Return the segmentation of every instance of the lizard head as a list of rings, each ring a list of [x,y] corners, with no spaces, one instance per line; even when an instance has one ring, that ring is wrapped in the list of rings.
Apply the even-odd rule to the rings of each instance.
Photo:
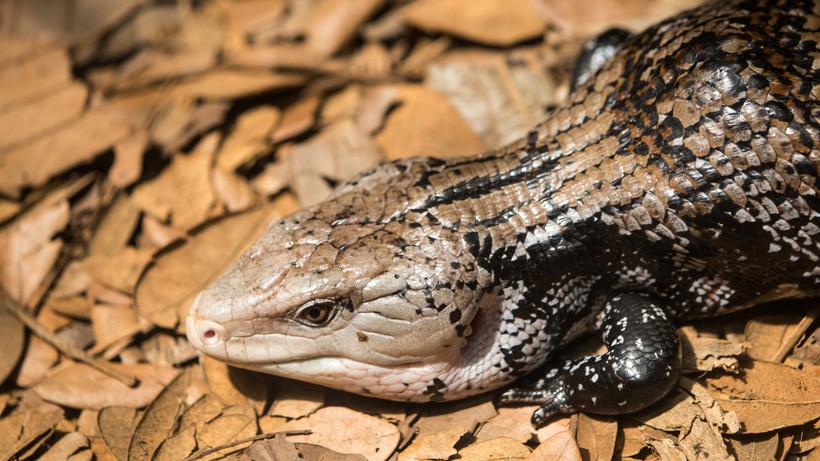
[[[391,212],[390,207],[407,211],[406,185],[401,193],[394,193],[400,174],[387,182],[361,180],[365,187],[356,187],[340,193],[325,202],[272,223],[263,236],[198,297],[188,313],[187,334],[193,345],[205,354],[240,367],[317,383],[345,390],[399,400],[428,400],[436,396],[447,374],[462,357],[475,313],[481,273],[460,235],[421,213]]]

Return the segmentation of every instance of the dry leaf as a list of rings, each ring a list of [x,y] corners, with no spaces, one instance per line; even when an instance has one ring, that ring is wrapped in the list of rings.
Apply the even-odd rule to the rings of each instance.
[[[123,306],[100,304],[96,304],[91,311],[91,320],[95,341],[95,349],[100,350],[104,349],[121,340],[131,337],[140,331],[140,324],[132,307],[128,306]]]
[[[65,49],[56,47],[35,47],[31,50],[17,56],[14,61],[7,61],[0,70],[0,108],[23,102],[65,86],[71,81],[71,64]]]
[[[266,139],[271,132],[277,125],[282,115],[277,108],[270,106],[260,106],[244,113],[239,117],[231,133],[227,136],[217,155],[216,166],[226,172],[233,172],[269,148]]]
[[[324,403],[325,394],[327,389],[321,386],[284,379],[279,380],[279,392],[268,413],[270,415],[284,417],[291,419],[297,419],[307,416],[322,407]]]
[[[533,429],[530,420],[531,412],[526,414],[508,407],[498,408],[498,415],[487,420],[487,422],[481,425],[476,436],[477,441],[485,441],[500,437],[508,437],[523,443],[528,442],[533,436]]]
[[[171,163],[156,179],[142,184],[135,189],[132,196],[134,204],[141,209],[163,220],[169,219],[174,226],[180,229],[190,229],[200,224],[207,218],[215,203],[215,196],[209,180],[209,173],[215,152],[219,142],[219,135],[211,134],[200,141],[194,151],[187,155],[176,155]]]
[[[429,31],[443,32],[489,45],[508,46],[523,41],[539,37],[545,29],[546,22],[535,14],[529,0],[485,0],[478,2],[467,0],[418,0],[401,11],[402,17],[413,26]]]
[[[24,340],[24,326],[20,320],[4,306],[0,306],[0,335],[3,339],[3,352],[0,356],[0,384],[4,383],[15,367],[23,352]],[[0,299],[5,304],[5,300]]]
[[[258,71],[224,70],[214,70],[200,77],[195,78],[178,86],[177,91],[191,98],[197,98],[221,100],[230,100],[261,93],[287,89],[301,85],[306,81],[306,77],[300,74],[273,73]]]
[[[128,194],[122,194],[114,200],[110,207],[101,218],[89,244],[89,253],[93,255],[114,255],[125,248],[132,236],[139,219],[139,212]]]
[[[151,457],[151,461],[177,461],[185,458],[195,451],[197,445],[197,441],[195,435],[195,426],[187,426],[161,442],[155,453]]]
[[[681,365],[685,371],[709,371],[717,369],[733,372],[738,369],[738,357],[742,356],[746,350],[745,344],[715,338],[699,337],[693,327],[681,327],[679,331],[683,357]]]
[[[99,254],[92,254],[82,261],[87,273],[92,276],[95,280],[124,293],[131,293],[145,267],[152,259],[155,249],[151,248],[136,249],[130,246],[113,255]]]
[[[360,413],[341,407],[325,407],[305,418],[291,421],[284,426],[283,430],[309,430],[313,432],[308,435],[292,436],[288,438],[295,442],[302,442],[320,445],[341,453],[363,454],[369,461],[383,461],[388,459],[399,442],[399,433],[395,426],[379,418]]]
[[[786,427],[804,424],[817,418],[820,413],[820,378],[808,374],[784,365],[758,361],[743,364],[740,375],[724,376],[704,379],[708,386],[719,393],[714,398],[724,410],[735,412],[743,425],[743,433],[762,433]]]
[[[701,460],[710,460],[727,461],[735,459],[728,452],[725,444],[721,435],[715,427],[700,419],[695,419],[691,428],[684,434],[680,437],[680,448],[686,455],[688,460],[692,461]]]
[[[531,451],[526,445],[516,440],[505,437],[500,437],[494,439],[488,440],[471,445],[459,451],[459,459],[466,461],[478,461],[491,460],[506,461],[525,460],[529,455]]]
[[[0,281],[10,297],[18,303],[26,302],[51,269],[62,247],[62,241],[54,235],[63,230],[69,221],[69,206],[66,200],[43,201],[0,230]]]
[[[71,121],[81,114],[86,103],[87,91],[85,86],[78,83],[72,82],[36,99],[28,100],[26,105],[8,107],[8,110],[0,112],[0,126],[4,127],[3,135],[0,139],[0,150],[19,144]],[[43,108],[48,106],[49,110],[44,112]]]
[[[450,157],[482,153],[485,149],[480,139],[471,129],[449,102],[441,95],[422,86],[416,85],[404,85],[399,88],[399,99],[401,103],[388,117],[383,130],[374,138],[384,152],[387,160],[420,156]]]
[[[298,451],[302,456],[303,459],[308,460],[335,461],[366,461],[365,457],[359,454],[347,454],[334,451],[322,446],[305,443],[297,443],[295,445]]]
[[[758,360],[773,360],[779,350],[784,339],[789,337],[791,333],[797,326],[803,316],[796,314],[784,314],[778,315],[760,316],[752,319],[746,324],[745,334],[746,340],[750,345],[748,353],[749,357]]]
[[[262,440],[255,442],[244,451],[245,460],[251,461],[300,461],[300,458],[304,458],[304,455],[300,453],[294,444],[288,441],[284,435],[278,434],[273,439],[267,440]],[[316,458],[306,458],[309,459],[318,459]]]
[[[136,376],[139,382],[135,387],[131,387],[87,365],[78,363],[69,363],[59,367],[43,380],[32,388],[43,399],[65,406],[75,408],[100,409],[111,406],[143,407],[152,401],[179,373],[178,369],[141,364],[127,366],[111,363],[108,366],[123,373]]]
[[[259,209],[213,221],[210,225],[202,228],[188,238],[184,243],[158,255],[153,263],[143,275],[135,291],[135,299],[138,312],[154,323],[165,328],[184,327],[184,322],[179,322],[187,317],[187,312],[197,293],[218,276],[242,252],[256,240],[272,221],[283,216],[281,208],[288,209],[291,198],[284,196],[276,201]]]
[[[492,395],[486,394],[464,400],[439,404],[435,406],[429,406],[424,409],[425,413],[415,424],[419,431],[419,437],[430,435],[452,428],[463,429],[464,433],[472,431],[478,425],[493,418],[498,414],[492,402]]]
[[[15,413],[0,420],[0,460],[15,459],[27,450],[31,451],[44,442],[47,434],[51,432],[64,416],[62,410],[56,410],[45,413],[37,411]]]
[[[266,403],[268,391],[266,380],[256,372],[235,368],[206,356],[203,360],[204,373],[210,390],[225,406],[242,405],[248,405],[255,409],[256,414],[261,414]]]
[[[44,377],[45,373],[56,363],[59,357],[57,352],[53,347],[36,336],[32,335],[29,342],[26,352],[17,375],[17,385],[21,387],[30,387],[35,384]],[[5,357],[7,344],[11,346],[8,351],[13,353],[15,344],[14,343],[15,338],[3,335],[4,332],[0,332],[3,342],[4,357]],[[0,319],[0,325],[6,326],[2,323],[5,319]]]
[[[738,461],[751,461],[776,459],[780,439],[777,433],[766,433],[764,434],[759,434],[743,436],[738,435],[728,438],[729,445],[733,454],[735,455]]]
[[[128,461],[149,461],[161,443],[170,434],[187,402],[186,398],[192,379],[193,370],[189,368],[179,375],[159,393],[136,424],[128,446]]]
[[[545,107],[556,102],[552,97],[556,92],[552,81],[539,64],[532,60],[516,59],[498,52],[467,51],[450,53],[444,58],[438,60],[426,67],[426,84],[446,97],[476,134],[480,136],[484,145],[490,148],[498,148],[521,138],[538,122],[545,118]]]
[[[311,11],[306,30],[306,45],[318,56],[326,57],[333,54],[352,37],[362,22],[375,12],[384,4],[384,0],[360,0],[352,3],[346,0],[319,0],[316,5]]]
[[[110,105],[102,105],[88,111],[71,123],[64,125],[33,141],[6,151],[0,158],[0,191],[11,196],[17,196],[21,188],[28,186],[40,187],[52,177],[78,165],[92,160],[101,153],[129,135],[133,130],[133,117],[120,108]]]
[[[213,447],[225,444],[234,440],[246,438],[256,435],[257,431],[256,415],[254,409],[248,405],[237,405],[225,409],[222,414],[204,426],[202,430],[198,431],[196,435],[199,446],[209,447]]]
[[[89,440],[82,434],[78,432],[71,432],[61,437],[44,455],[38,459],[41,461],[62,461],[68,459],[77,452],[85,448],[89,448]]]
[[[577,443],[584,459],[597,460],[612,459],[615,450],[618,428],[618,422],[609,417],[589,415],[582,413],[578,415],[578,422],[576,436]]]
[[[278,143],[298,135],[306,131],[314,125],[317,110],[321,101],[320,95],[308,95],[295,103],[287,107],[282,114],[281,121],[271,135],[272,142]]]
[[[109,172],[108,178],[114,186],[122,188],[129,186],[138,180],[142,171],[143,157],[148,145],[149,137],[146,131],[138,131],[131,136],[119,141],[114,144],[114,162]]]
[[[216,169],[212,173],[212,181],[214,189],[216,193],[228,212],[237,212],[246,210],[252,207],[255,203],[257,198],[253,190],[244,177],[239,175]]]
[[[409,447],[400,453],[398,457],[398,461],[417,461],[435,459],[448,459],[457,453],[455,446],[465,435],[470,433],[472,428],[465,426],[453,427],[423,436],[419,436],[411,443]]]
[[[567,430],[556,433],[542,442],[530,455],[526,461],[581,461],[581,457],[579,449],[575,441]]]
[[[325,178],[343,181],[362,171],[378,164],[381,160],[376,143],[350,120],[344,120],[326,128],[318,135],[306,142],[294,145],[288,155],[291,172],[291,184],[301,206],[309,206],[325,199],[332,189]]]

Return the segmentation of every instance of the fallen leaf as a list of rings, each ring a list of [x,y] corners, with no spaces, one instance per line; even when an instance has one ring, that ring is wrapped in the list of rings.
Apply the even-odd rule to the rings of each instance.
[[[123,250],[131,239],[139,219],[139,212],[129,195],[123,193],[117,197],[101,218],[89,243],[89,253],[93,255],[113,255]]]
[[[294,145],[288,155],[291,172],[291,185],[301,206],[309,206],[325,199],[332,189],[325,178],[343,181],[362,171],[377,165],[381,160],[376,143],[350,120],[344,120],[326,128],[318,135],[303,143]]]
[[[87,365],[79,363],[68,363],[59,367],[32,388],[43,399],[68,407],[77,408],[100,409],[111,406],[143,407],[149,403],[179,374],[179,370],[166,367],[160,367],[146,364],[128,365],[109,364],[108,366],[118,371],[136,376],[139,382],[135,387],[131,387]]]
[[[443,403],[425,408],[424,413],[415,424],[419,431],[419,438],[453,428],[463,429],[464,433],[472,431],[476,426],[490,420],[498,414],[493,404],[491,395],[486,394],[454,402]]]
[[[518,460],[523,461],[529,456],[531,451],[527,446],[520,442],[511,438],[503,437],[499,437],[470,445],[458,451],[459,459],[465,461],[489,461],[493,460],[504,461],[514,461]]]
[[[255,204],[257,197],[245,177],[217,169],[212,171],[212,183],[216,194],[225,207],[228,212],[237,212],[246,210],[250,208]]]
[[[140,324],[132,307],[128,306],[122,306],[101,304],[97,304],[92,308],[90,317],[95,340],[95,350],[102,350],[121,340],[131,337],[141,331]]]
[[[332,55],[353,36],[361,24],[384,4],[384,0],[360,0],[352,3],[345,0],[319,0],[311,10],[306,27],[306,44],[316,55],[324,57]]]
[[[87,111],[80,117],[30,142],[8,150],[0,158],[0,191],[13,197],[17,196],[22,188],[28,186],[40,187],[51,178],[83,163],[89,162],[119,141],[126,138],[133,130],[133,118],[119,108],[109,104],[104,104]]]
[[[63,87],[71,81],[71,64],[66,49],[52,46],[34,47],[29,52],[18,55],[0,69],[0,107],[11,106],[36,97]]]
[[[742,365],[740,375],[729,375],[704,379],[720,406],[726,410],[735,412],[743,425],[743,433],[763,433],[786,427],[800,425],[816,419],[820,413],[820,378],[783,365],[759,361],[751,361]]]
[[[323,406],[326,391],[325,387],[284,379],[279,382],[279,392],[270,409],[267,414],[274,416],[285,417],[291,419],[298,419],[309,415]]]
[[[320,95],[309,95],[299,100],[293,104],[285,108],[280,121],[278,125],[271,135],[272,142],[277,143],[296,136],[306,131],[314,125],[317,111],[321,100]]]
[[[53,347],[36,336],[32,335],[22,362],[21,362],[16,381],[18,386],[26,388],[32,386],[42,379],[47,371],[56,363],[59,358],[57,351]],[[5,332],[0,332],[4,345],[4,352],[3,357],[6,357],[6,347],[8,342],[12,340],[10,351],[14,352],[14,342],[15,338],[4,335]],[[3,325],[4,319],[0,319],[0,325]]]
[[[497,410],[499,414],[491,418],[481,425],[475,439],[479,442],[501,437],[508,437],[523,443],[529,442],[533,435],[533,429],[529,420],[531,415],[520,412],[514,412],[510,407],[502,407]]]
[[[665,438],[660,440],[652,439],[646,442],[657,454],[662,461],[688,461],[684,452],[678,447],[674,441],[668,438]]]
[[[738,461],[751,461],[777,459],[776,455],[780,441],[780,436],[776,433],[763,433],[765,434],[743,435],[735,435],[727,439],[732,452]]]
[[[708,423],[700,419],[695,419],[690,429],[681,435],[679,444],[681,451],[685,453],[688,460],[714,460],[723,461],[734,460],[734,457],[730,456],[722,436],[716,428]]]
[[[132,434],[128,447],[128,461],[149,461],[161,443],[171,434],[178,417],[181,413],[186,404],[187,393],[192,381],[193,368],[189,368],[180,374],[159,393],[146,409],[144,413],[137,423]]]
[[[247,438],[256,435],[257,431],[256,414],[253,408],[249,405],[238,405],[225,408],[221,415],[209,422],[196,434],[197,440],[199,446],[213,447],[222,445],[237,439]]]
[[[157,449],[151,457],[151,461],[177,461],[185,458],[193,453],[197,446],[197,441],[195,435],[195,426],[188,425],[161,442]]]
[[[20,457],[26,450],[33,451],[45,441],[47,436],[63,418],[63,413],[60,409],[45,413],[37,411],[25,412],[19,412],[0,419],[0,459],[6,460]]]
[[[132,196],[135,206],[163,220],[169,219],[174,226],[180,229],[190,229],[202,223],[209,215],[215,204],[215,196],[209,178],[210,169],[220,138],[218,134],[211,134],[200,141],[189,155],[176,155],[169,166],[154,180],[143,183],[135,189]]]
[[[375,140],[384,152],[387,160],[420,156],[449,157],[482,153],[485,148],[479,137],[475,134],[450,103],[443,96],[421,85],[403,85],[399,87],[398,99],[402,103],[389,114],[382,131],[376,135]]]
[[[226,406],[241,405],[248,405],[255,409],[257,415],[262,413],[266,403],[268,392],[267,381],[255,372],[232,367],[215,359],[205,356],[203,360],[203,369],[209,388],[213,394]]]
[[[618,430],[618,422],[609,417],[588,415],[585,413],[578,414],[578,422],[576,434],[576,440],[583,457],[585,459],[595,460],[612,459],[615,449]]]
[[[87,437],[78,432],[70,432],[61,437],[49,450],[38,459],[41,461],[61,461],[66,460],[79,451],[89,447],[89,441]]]
[[[716,369],[733,372],[738,370],[738,357],[742,356],[747,349],[745,344],[715,338],[699,337],[693,327],[683,327],[679,329],[683,359],[681,365],[684,370],[710,371]]]
[[[474,2],[467,0],[418,0],[401,10],[402,17],[413,26],[429,31],[443,32],[488,45],[507,46],[523,41],[539,37],[546,27],[546,22],[535,14],[528,0],[485,0],[481,2]]]
[[[208,225],[196,231],[181,244],[157,255],[153,264],[146,269],[135,290],[135,300],[137,311],[152,322],[166,328],[184,328],[184,323],[179,320],[187,318],[187,312],[197,293],[203,289],[249,246],[256,240],[272,221],[283,216],[281,210],[291,199],[286,195],[272,203],[255,210],[215,220]]]
[[[296,443],[295,445],[298,451],[305,460],[338,461],[366,461],[366,458],[360,454],[350,454],[340,453],[319,445],[304,443]]]
[[[750,345],[748,356],[757,360],[773,360],[779,350],[784,339],[789,337],[792,331],[796,328],[802,316],[795,314],[779,314],[777,315],[761,316],[750,319],[746,326],[745,333],[746,340]]]
[[[65,228],[69,220],[69,206],[67,200],[58,200],[54,202],[44,201],[33,207],[10,224],[0,230],[0,282],[13,300],[19,303],[25,303],[48,273],[56,261],[62,246],[62,240],[55,235]]]
[[[4,383],[16,366],[23,352],[24,340],[24,326],[17,316],[10,312],[5,305],[0,307],[0,335],[3,339],[3,352],[0,356],[0,384]],[[6,300],[1,299],[0,302],[6,303]]]
[[[256,441],[242,452],[248,461],[299,461],[306,456],[300,453],[294,444],[286,439],[285,435],[277,434],[272,439]],[[305,458],[308,459],[324,459],[322,458]]]
[[[72,82],[30,101],[23,105],[9,107],[6,111],[0,111],[0,126],[4,126],[4,135],[0,140],[0,152],[4,149],[24,142],[71,121],[81,114],[86,103],[87,91],[85,86],[76,82]],[[43,111],[43,107],[49,107],[49,111]]]
[[[155,249],[151,248],[138,249],[133,247],[127,247],[114,254],[92,254],[82,261],[87,273],[92,276],[95,280],[124,293],[131,293],[144,269],[152,259]]]
[[[261,106],[243,113],[237,120],[231,132],[226,137],[217,155],[216,167],[224,171],[233,172],[269,148],[267,138],[282,118],[282,114],[277,108],[270,106]]]
[[[563,431],[556,433],[542,442],[538,446],[528,457],[526,461],[580,461],[582,460],[578,446],[568,431]]]
[[[124,188],[131,185],[139,179],[142,169],[144,154],[148,147],[149,137],[147,132],[143,131],[138,131],[131,136],[114,143],[114,161],[109,172],[108,178],[115,187]]]
[[[306,435],[290,436],[289,439],[295,442],[310,443],[323,446],[339,453],[356,454],[361,454],[370,461],[383,461],[388,459],[399,442],[399,433],[395,426],[379,418],[360,413],[341,407],[325,407],[305,418],[291,421],[284,426],[283,430],[310,430],[312,434]]]
[[[178,86],[177,91],[191,98],[199,98],[215,100],[231,100],[271,91],[283,90],[301,85],[308,79],[304,75],[298,74],[274,73],[259,71],[227,70],[214,70],[202,76],[194,78]]]
[[[406,449],[399,454],[398,461],[417,461],[433,459],[448,459],[457,453],[455,446],[466,434],[469,434],[472,428],[465,426],[459,426],[446,429],[430,434],[422,436],[418,436]]]

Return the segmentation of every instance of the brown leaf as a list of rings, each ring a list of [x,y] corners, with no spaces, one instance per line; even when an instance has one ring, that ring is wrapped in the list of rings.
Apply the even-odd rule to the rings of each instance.
[[[26,144],[7,150],[0,158],[0,191],[15,197],[24,186],[41,186],[52,177],[78,165],[92,160],[101,153],[129,135],[133,130],[133,118],[121,109],[112,105],[101,105],[84,113],[81,117]]]
[[[470,445],[458,452],[461,460],[466,461],[482,461],[487,460],[510,461],[525,460],[530,454],[531,450],[525,445],[519,441],[505,437],[499,437]]]
[[[110,406],[120,406],[141,407],[147,405],[162,391],[165,386],[179,374],[179,370],[145,364],[130,365],[108,364],[112,368],[139,378],[139,384],[133,388],[87,365],[76,363],[68,363],[57,368],[50,375],[33,387],[34,391],[44,399],[65,406],[77,408],[99,409]]]
[[[695,329],[691,327],[683,327],[679,329],[683,358],[681,366],[685,370],[710,371],[714,369],[720,369],[731,372],[738,370],[738,358],[744,354],[746,348],[744,344],[715,338],[699,337]]]
[[[62,247],[62,240],[54,236],[64,229],[69,220],[69,206],[67,200],[58,200],[54,202],[45,201],[37,205],[0,230],[0,281],[11,298],[19,303],[27,300],[49,272],[57,258]]]
[[[32,334],[17,376],[17,385],[21,387],[30,387],[43,378],[45,374],[57,361],[59,357],[58,353],[53,347]],[[5,356],[6,345],[10,338],[7,336],[3,335],[4,348],[4,352],[3,356]],[[12,343],[11,351],[13,351],[14,344]],[[0,336],[4,333],[0,331]],[[1,318],[0,322],[4,322]]]
[[[306,43],[309,49],[319,56],[326,57],[332,55],[353,36],[361,24],[384,4],[384,0],[360,0],[352,3],[346,0],[319,0],[311,11],[307,24],[306,33]]]
[[[274,73],[258,71],[226,70],[214,70],[200,77],[197,77],[178,86],[177,91],[191,98],[198,98],[218,100],[231,100],[249,96],[260,93],[286,89],[298,86],[304,83],[307,79],[303,74]]]
[[[216,193],[228,212],[237,212],[246,210],[252,207],[255,203],[257,198],[247,180],[244,176],[223,171],[219,169],[215,169],[212,173],[212,183]]]
[[[433,459],[448,459],[457,453],[455,446],[466,434],[470,433],[471,428],[464,426],[458,426],[423,436],[419,436],[403,451],[398,455],[398,461],[417,461]]]
[[[528,442],[533,436],[533,429],[530,422],[531,410],[529,413],[517,412],[513,409],[508,407],[498,408],[498,415],[487,420],[487,422],[481,425],[476,436],[477,441],[485,441],[500,437],[508,437],[523,443]]]
[[[608,459],[612,459],[615,450],[618,428],[618,422],[609,417],[588,415],[585,413],[578,414],[578,422],[576,436],[576,440],[583,458],[589,460]]]
[[[71,81],[71,64],[65,49],[54,47],[35,47],[28,52],[19,55],[6,62],[0,70],[0,107],[7,106],[29,100],[65,86]],[[4,46],[9,42],[4,42]]]
[[[743,425],[743,433],[762,433],[786,427],[804,424],[817,418],[820,413],[820,378],[784,365],[758,361],[743,364],[740,375],[730,375],[704,379],[710,389],[716,391],[715,399],[724,410],[735,412]]]
[[[39,458],[40,461],[62,461],[68,459],[77,452],[89,447],[89,441],[87,437],[78,432],[71,432],[61,437],[44,455]]]
[[[425,83],[434,90],[444,95],[476,134],[481,137],[484,145],[493,148],[498,148],[521,138],[539,121],[545,117],[544,107],[557,102],[551,97],[556,93],[553,82],[547,73],[543,73],[543,63],[532,59],[521,59],[527,55],[519,53],[513,61],[509,55],[491,51],[470,51],[451,53],[427,66]]]
[[[95,349],[100,350],[104,349],[121,340],[131,337],[140,331],[140,324],[132,307],[128,306],[124,306],[97,304],[91,309],[91,316],[92,328],[95,340]]]
[[[24,326],[17,316],[12,313],[4,306],[0,306],[0,337],[3,338],[3,352],[0,356],[0,385],[4,382],[14,369],[23,352],[24,340]],[[0,302],[5,302],[1,298]]]
[[[311,443],[323,446],[340,453],[358,453],[363,455],[370,461],[383,461],[389,458],[399,441],[399,433],[395,426],[379,418],[360,413],[341,407],[326,407],[305,418],[291,421],[284,426],[283,430],[303,430],[308,429],[313,432],[309,435],[292,436],[288,438],[295,442]]]
[[[143,157],[148,145],[149,138],[147,132],[138,130],[135,134],[122,140],[118,141],[114,144],[114,161],[109,173],[108,178],[114,186],[121,188],[129,186],[138,180],[142,172]]]
[[[213,447],[222,445],[238,439],[242,439],[256,435],[257,431],[256,415],[254,409],[248,405],[237,405],[225,409],[221,415],[206,424],[203,429],[197,432],[197,441],[200,446],[208,446]]]
[[[748,352],[749,357],[758,360],[773,360],[779,350],[784,339],[789,337],[792,331],[796,328],[802,316],[795,314],[785,314],[762,316],[752,319],[747,323],[745,331],[746,340],[751,346]]]
[[[326,391],[325,387],[284,379],[279,382],[279,392],[268,413],[270,415],[284,417],[291,419],[296,419],[304,417],[314,412],[323,406]]]
[[[89,275],[101,283],[125,293],[131,293],[136,283],[144,269],[151,260],[156,249],[150,248],[139,249],[131,247],[126,247],[116,254],[111,255],[101,254],[92,254],[83,260],[83,264]]]
[[[150,461],[154,453],[162,442],[171,432],[186,403],[187,393],[191,385],[193,369],[189,368],[179,375],[159,393],[136,424],[128,446],[128,461]]]
[[[693,7],[699,3],[697,0],[665,0],[653,2],[636,2],[628,0],[590,0],[571,2],[558,2],[547,0],[537,0],[532,2],[535,11],[542,17],[562,27],[581,34],[588,35],[600,32],[607,28],[619,26],[634,30],[643,30],[649,25],[682,10]]]
[[[0,126],[4,127],[3,135],[0,139],[0,152],[4,149],[26,141],[73,120],[81,114],[85,105],[87,94],[86,86],[72,82],[28,102],[24,105],[9,107],[7,111],[0,112]],[[49,111],[43,111],[43,107],[48,107]]]
[[[97,255],[113,255],[123,250],[131,239],[139,219],[139,212],[128,194],[121,194],[112,204],[102,217],[89,243],[89,253]]]
[[[213,280],[243,251],[255,241],[273,220],[282,217],[282,209],[289,209],[292,198],[286,195],[274,202],[258,209],[216,220],[194,233],[183,243],[157,256],[153,265],[149,266],[138,283],[135,293],[136,306],[139,313],[154,323],[166,328],[184,328],[184,323],[179,320],[187,318],[187,312],[197,293]]]
[[[455,402],[442,403],[436,406],[425,408],[425,413],[415,424],[419,431],[419,437],[430,435],[452,428],[464,429],[464,433],[472,431],[477,425],[489,420],[498,414],[492,402],[492,396],[487,394]]]
[[[306,131],[314,125],[317,110],[321,101],[320,95],[310,95],[301,99],[295,103],[285,108],[280,122],[271,135],[272,142],[277,143],[296,136]]]
[[[581,457],[579,449],[575,441],[567,430],[556,433],[541,443],[530,455],[526,461],[581,461]]]
[[[189,155],[176,155],[170,165],[156,178],[137,187],[132,195],[134,204],[141,209],[163,220],[169,219],[174,226],[181,229],[189,229],[202,223],[208,216],[215,204],[215,195],[209,180],[209,173],[214,154],[219,142],[219,135],[213,134],[204,138]]]
[[[305,443],[298,443],[294,445],[305,460],[338,461],[366,461],[365,457],[359,454],[347,454],[334,451],[322,446]]]
[[[528,0],[484,0],[480,2],[472,2],[468,0],[422,0],[412,3],[401,11],[403,18],[413,26],[429,31],[443,32],[485,44],[499,46],[507,46],[540,36],[546,27],[546,22],[535,14]]]
[[[232,132],[226,138],[217,155],[216,167],[227,172],[232,172],[253,159],[258,155],[268,149],[267,137],[278,123],[283,114],[277,108],[270,106],[261,106],[243,113],[237,120]]]
[[[301,206],[309,206],[325,199],[332,189],[324,178],[330,178],[339,181],[347,180],[355,174],[378,164],[381,160],[376,143],[350,120],[344,120],[326,128],[318,135],[306,142],[294,145],[288,155],[291,172],[291,184]]]
[[[721,435],[715,427],[700,419],[695,419],[690,429],[681,435],[680,442],[680,448],[686,455],[688,460],[710,460],[726,461],[735,459],[729,453]]]
[[[62,410],[56,410],[45,413],[37,411],[25,412],[18,412],[4,418],[0,419],[0,460],[15,459],[27,450],[31,450],[44,442],[47,435],[51,432],[64,416]]]
[[[233,367],[217,360],[206,356],[203,360],[203,366],[206,379],[211,392],[226,406],[239,405],[248,405],[255,409],[257,414],[261,414],[266,403],[268,391],[265,379],[261,378],[258,373]]]
[[[737,435],[733,436],[727,439],[732,452],[736,457],[738,461],[754,461],[768,459],[776,459],[780,438],[777,433],[763,433],[765,434],[745,435],[747,436]]]
[[[254,442],[251,446],[244,450],[243,454],[247,456],[247,459],[255,461],[300,461],[300,458],[304,458],[304,453],[300,457],[300,452],[292,442],[288,441],[284,435],[278,434],[272,439]],[[316,458],[305,458],[307,459],[318,459]]]
[[[387,160],[420,156],[452,157],[483,152],[484,146],[478,136],[473,132],[451,104],[443,96],[422,86],[416,85],[404,85],[399,88],[399,99],[402,104],[390,113],[382,131],[374,138],[384,152]]]
[[[195,435],[195,426],[189,425],[162,441],[156,451],[151,458],[152,461],[177,461],[185,458],[195,451],[197,445],[197,441]]]

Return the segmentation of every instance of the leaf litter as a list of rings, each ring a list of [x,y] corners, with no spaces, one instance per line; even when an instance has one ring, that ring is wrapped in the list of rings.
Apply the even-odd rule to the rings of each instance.
[[[820,441],[820,336],[817,301],[784,302],[680,327],[685,377],[666,399],[637,414],[614,417],[573,414],[536,430],[528,423],[535,406],[495,407],[491,396],[427,405],[386,402],[236,369],[197,355],[184,338],[184,316],[195,295],[277,218],[323,199],[338,183],[382,161],[419,155],[473,155],[518,138],[565,97],[574,60],[585,38],[615,24],[637,29],[693,4],[694,0],[580,2],[427,0],[349,2],[341,0],[208,0],[173,4],[156,0],[88,0],[75,8],[37,8],[38,2],[0,4],[0,180],[0,345],[0,459],[117,459],[379,460],[780,459],[818,456]]]

